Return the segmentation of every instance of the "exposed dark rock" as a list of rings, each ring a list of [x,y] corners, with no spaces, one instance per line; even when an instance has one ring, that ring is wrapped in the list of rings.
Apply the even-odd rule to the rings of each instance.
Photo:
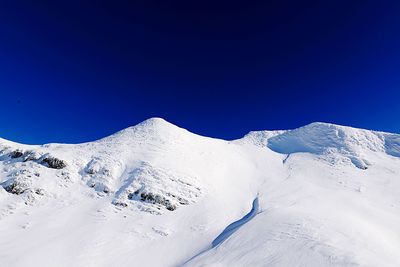
[[[44,190],[40,188],[36,189],[35,188],[35,193],[38,195],[44,195]]]
[[[114,204],[115,206],[126,207],[128,206],[128,204],[123,202],[114,202]]]
[[[188,205],[189,203],[189,201],[188,200],[175,195],[175,194],[170,193],[166,193],[166,195],[171,197],[175,199],[180,203],[178,204],[184,205]]]
[[[128,196],[129,199],[133,199],[137,196],[141,198],[140,199],[141,201],[153,204],[158,204],[165,207],[168,210],[172,211],[176,209],[176,206],[168,199],[161,195],[150,192],[141,192],[141,194],[139,190],[137,190],[133,193],[130,193]]]
[[[104,186],[103,191],[103,192],[107,194],[110,193],[111,190],[106,186]]]
[[[92,175],[96,173],[97,172],[93,169],[91,168],[87,168],[85,169],[86,173],[87,173]]]
[[[174,211],[176,208],[176,206],[174,205],[166,205],[166,209],[172,211]]]
[[[54,157],[46,157],[41,160],[42,165],[43,164],[45,164],[50,168],[57,169],[61,169],[66,167],[66,162],[62,160],[58,159]]]
[[[12,151],[10,154],[10,157],[13,158],[19,158],[23,156],[23,152],[20,150],[14,150],[16,151]]]
[[[9,153],[9,156],[14,159],[23,157],[23,161],[25,162],[29,161],[33,161],[41,164],[46,166],[47,167],[55,169],[61,169],[66,167],[67,166],[66,162],[60,159],[50,156],[42,156],[41,158],[41,155],[32,151],[28,151],[24,152],[18,149]]]
[[[110,176],[111,176],[111,171],[105,168],[103,170],[103,175]]]
[[[108,176],[111,176],[111,171],[108,169],[104,167],[100,167],[95,164],[92,164],[93,161],[92,161],[85,167],[84,171],[88,174],[92,175],[97,174]]]
[[[6,185],[4,184],[2,184],[3,188],[8,192],[14,194],[19,195],[23,193],[27,190],[26,186],[17,182],[18,181],[13,181],[13,182]]]
[[[189,203],[189,201],[183,198],[177,197],[179,198],[177,198],[179,203],[182,205],[188,205]]]

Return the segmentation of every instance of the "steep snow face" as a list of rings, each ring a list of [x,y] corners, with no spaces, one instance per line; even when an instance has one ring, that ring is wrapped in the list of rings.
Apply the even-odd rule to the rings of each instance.
[[[398,255],[400,251],[400,178],[400,135],[376,132],[322,123],[314,123],[295,130],[251,132],[240,140],[228,141],[198,136],[157,117],[97,141],[75,145],[49,144],[38,146],[21,145],[0,138],[0,265],[9,266],[183,266],[400,266]]]

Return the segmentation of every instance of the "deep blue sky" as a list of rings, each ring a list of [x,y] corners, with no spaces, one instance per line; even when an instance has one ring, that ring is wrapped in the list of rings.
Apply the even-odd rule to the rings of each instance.
[[[0,137],[16,141],[33,144],[52,142],[82,142],[100,138],[153,116],[162,117],[195,133],[228,139],[239,138],[250,130],[294,128],[315,121],[321,121],[400,133],[400,1],[318,1],[314,2],[292,1],[241,1],[187,1],[168,3],[172,1],[124,1],[89,2],[59,1],[38,2],[2,1],[0,6]]]

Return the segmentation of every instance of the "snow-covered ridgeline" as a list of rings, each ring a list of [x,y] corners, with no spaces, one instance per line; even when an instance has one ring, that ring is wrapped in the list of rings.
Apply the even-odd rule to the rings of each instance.
[[[251,132],[240,140],[228,141],[198,136],[158,118],[154,118],[97,141],[79,144],[51,144],[31,146],[0,139],[0,258],[6,266],[91,266],[128,266],[132,265],[163,266],[218,264],[229,266],[398,266],[400,222],[400,135],[352,128],[324,123],[315,123],[293,130]]]

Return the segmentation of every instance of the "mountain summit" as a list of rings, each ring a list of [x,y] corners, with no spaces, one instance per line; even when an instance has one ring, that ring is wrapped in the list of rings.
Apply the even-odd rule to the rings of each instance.
[[[251,132],[240,140],[229,141],[199,136],[159,118],[153,118],[97,141],[79,144],[51,144],[31,146],[0,139],[0,258],[3,266],[130,266],[134,265],[161,266],[399,266],[400,238],[400,196],[400,135],[359,129],[324,123],[313,123],[293,130],[263,131]]]

